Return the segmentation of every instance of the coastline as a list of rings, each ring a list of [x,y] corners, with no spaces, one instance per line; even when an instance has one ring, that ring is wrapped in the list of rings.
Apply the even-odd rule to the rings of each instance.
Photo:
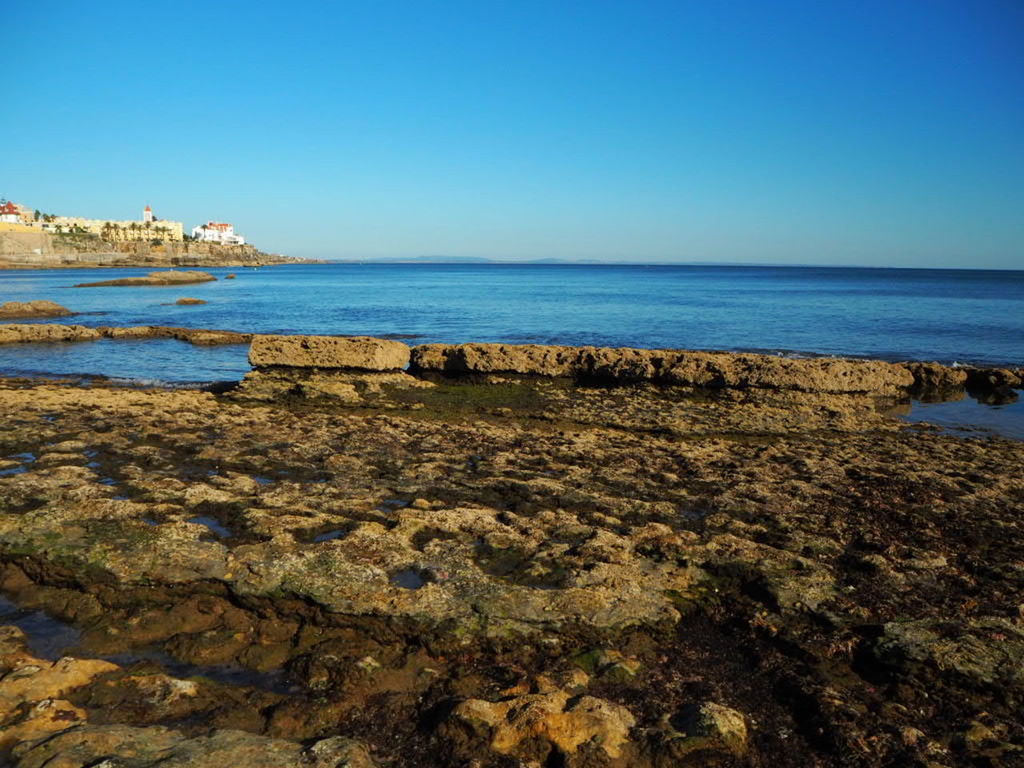
[[[1012,756],[1020,740],[1024,628],[1017,603],[1024,588],[1019,507],[1024,495],[1024,442],[960,437],[894,420],[882,406],[915,388],[965,386],[969,372],[931,364],[846,360],[785,360],[766,356],[501,345],[406,345],[371,338],[257,336],[249,353],[254,369],[240,385],[219,393],[0,378],[0,402],[9,414],[0,463],[0,586],[19,611],[0,638],[1,693],[24,704],[1,747],[36,761],[103,748],[181,755],[255,750],[276,767],[344,750],[374,766],[415,759],[422,766],[543,759],[598,766],[736,765],[887,764],[930,758],[963,763],[997,752]],[[50,615],[48,633],[73,632],[75,649],[41,654],[38,609]],[[44,699],[61,699],[62,718],[47,719]],[[137,660],[159,650],[161,662]]]
[[[234,267],[297,263],[311,263],[310,260],[263,252],[251,245],[227,245],[193,240],[165,241],[159,239],[121,242],[105,241],[94,235],[62,235],[39,232],[0,232],[0,269],[37,269],[127,267]]]
[[[16,263],[0,260],[0,271],[9,270],[45,270],[143,268],[165,269],[182,268],[232,268],[276,266],[291,264],[322,264],[327,262],[320,260],[264,254],[265,258],[246,260],[224,258],[220,259],[152,260],[145,259],[129,260],[111,260],[106,263],[99,261],[62,261],[58,263]],[[120,258],[120,254],[95,254],[99,256],[107,256]]]

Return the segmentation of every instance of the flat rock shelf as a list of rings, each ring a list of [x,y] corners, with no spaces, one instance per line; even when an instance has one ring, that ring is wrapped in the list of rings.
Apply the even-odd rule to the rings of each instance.
[[[0,759],[20,768],[111,764],[217,766],[543,766],[547,767],[1015,765],[1024,753],[1024,618],[1024,443],[991,436],[963,436],[893,419],[894,402],[958,391],[1011,400],[1020,384],[1018,371],[835,360],[781,361],[765,356],[667,351],[472,345],[406,348],[393,340],[269,337],[252,345],[254,369],[239,386],[218,394],[192,389],[136,389],[35,379],[0,379],[0,590]]]

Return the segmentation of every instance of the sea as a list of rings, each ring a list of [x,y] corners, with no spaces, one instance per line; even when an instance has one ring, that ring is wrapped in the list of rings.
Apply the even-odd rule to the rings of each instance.
[[[93,325],[167,325],[264,333],[372,335],[417,343],[495,342],[746,351],[787,356],[834,356],[1024,367],[1024,271],[736,266],[532,264],[328,263],[210,269],[218,281],[184,286],[75,288],[76,283],[146,274],[149,268],[0,271],[0,301],[51,299],[80,314],[47,322]],[[98,375],[127,381],[171,384],[237,380],[249,370],[245,346],[203,348],[172,340],[104,341],[74,344],[0,345],[0,375]],[[207,300],[204,306],[177,306],[174,300],[186,296]],[[996,407],[1013,417],[1024,405],[1010,404]]]

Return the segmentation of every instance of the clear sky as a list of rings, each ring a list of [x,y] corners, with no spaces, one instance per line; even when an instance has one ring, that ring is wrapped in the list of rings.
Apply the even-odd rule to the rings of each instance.
[[[0,56],[5,74],[0,101],[0,195],[58,214],[136,219],[144,204],[191,227],[210,218],[228,221],[263,249],[319,257],[449,255],[506,258],[566,258],[1024,268],[1024,4],[1018,0],[710,0],[626,1],[493,0],[320,2],[95,2],[36,0],[5,4],[0,22]]]

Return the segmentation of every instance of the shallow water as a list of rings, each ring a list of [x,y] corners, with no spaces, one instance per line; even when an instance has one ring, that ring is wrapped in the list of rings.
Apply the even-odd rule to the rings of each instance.
[[[231,530],[214,518],[207,516],[197,516],[188,519],[188,523],[199,524],[205,526],[217,537],[222,539],[231,538],[233,534]]]
[[[734,350],[793,355],[832,355],[900,360],[913,359],[1014,366],[1024,365],[1024,271],[918,270],[775,267],[527,265],[331,264],[209,270],[220,278],[234,270],[238,279],[184,286],[76,289],[75,282],[145,274],[149,269],[0,271],[0,301],[50,299],[86,314],[42,322],[94,325],[165,325],[274,333],[354,334],[401,338],[410,343],[481,341]],[[198,347],[172,339],[103,340],[92,343],[0,345],[0,375],[100,375],[133,384],[189,384],[240,379],[249,369],[246,346]],[[982,406],[972,400],[942,404],[915,404],[907,420],[933,422],[953,431],[965,427],[1021,438],[1024,431],[1024,406]],[[204,298],[207,305],[183,307],[172,304],[180,295]]]
[[[1002,405],[986,405],[966,396],[963,400],[934,403],[914,403],[909,413],[901,415],[905,420],[914,423],[925,422],[939,427],[949,433],[967,437],[983,437],[991,435],[998,435],[1024,441],[1024,400]]]
[[[38,657],[50,660],[58,659],[77,645],[81,637],[81,633],[73,627],[50,617],[42,611],[23,610],[5,596],[0,595],[0,624],[17,626],[25,633],[29,650]]]
[[[329,264],[209,270],[220,277],[234,270],[238,279],[183,286],[73,289],[75,282],[145,274],[149,269],[0,271],[0,301],[51,299],[79,312],[99,313],[51,321],[99,325],[167,325],[274,333],[355,334],[401,337],[411,343],[467,341],[740,350],[786,354],[854,356],[1002,364],[1024,364],[1024,271],[917,270],[787,267],[523,265]],[[238,378],[248,369],[245,346],[200,348],[171,340],[138,342],[120,341],[0,348],[0,373],[96,374],[168,381],[207,381]],[[182,295],[205,299],[207,305],[184,307],[167,304]]]
[[[155,664],[174,677],[185,678],[200,676],[226,685],[251,686],[282,693],[296,690],[288,682],[283,670],[257,672],[234,665],[194,665],[178,661],[157,649],[140,649],[124,653],[96,657],[80,653],[77,647],[82,637],[81,632],[69,624],[54,618],[41,611],[23,610],[5,596],[0,595],[0,624],[18,626],[25,634],[30,652],[42,659],[53,661],[69,654],[82,658],[101,658],[124,667],[147,662]]]

